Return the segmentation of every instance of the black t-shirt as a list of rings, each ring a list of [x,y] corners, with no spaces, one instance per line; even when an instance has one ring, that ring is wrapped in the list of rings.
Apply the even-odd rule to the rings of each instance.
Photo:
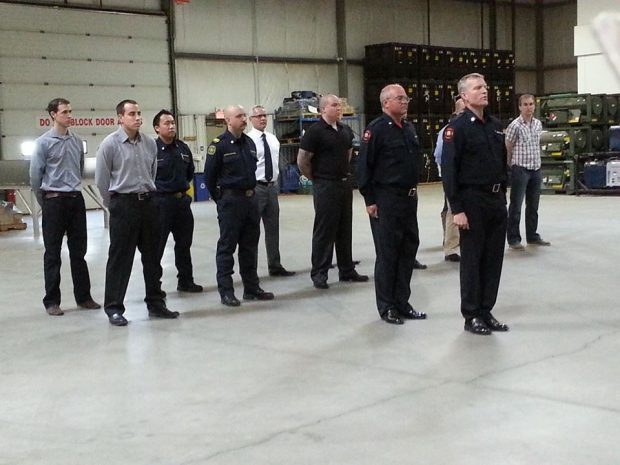
[[[353,136],[353,132],[349,126],[337,122],[337,130],[330,125],[322,118],[307,129],[301,140],[300,148],[313,154],[311,161],[313,179],[335,180],[347,177],[349,169],[349,151],[352,147]]]

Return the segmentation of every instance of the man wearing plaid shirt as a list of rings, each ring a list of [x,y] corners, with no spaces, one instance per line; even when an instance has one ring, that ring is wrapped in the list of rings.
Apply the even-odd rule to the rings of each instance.
[[[533,116],[535,107],[534,96],[529,94],[522,94],[519,99],[520,116],[511,122],[506,131],[505,141],[508,154],[508,164],[511,168],[511,188],[507,230],[507,240],[510,248],[516,250],[523,250],[524,246],[521,243],[520,227],[521,209],[525,197],[526,206],[525,217],[526,240],[529,245],[550,246],[549,242],[543,240],[537,231],[538,223],[538,210],[542,181],[540,149],[540,134],[542,130],[542,123]]]

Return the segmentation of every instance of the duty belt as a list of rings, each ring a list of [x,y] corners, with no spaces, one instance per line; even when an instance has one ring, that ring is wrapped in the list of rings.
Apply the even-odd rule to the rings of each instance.
[[[219,191],[221,195],[227,194],[239,196],[250,197],[254,196],[255,192],[254,189],[240,189],[224,188],[220,188]]]
[[[257,184],[264,186],[270,186],[274,185],[274,183],[273,181],[269,181],[257,180]]]
[[[417,197],[417,187],[405,188],[393,186],[388,186],[384,185],[382,186],[377,186],[377,188],[386,190],[396,195],[406,197]]]
[[[160,195],[167,196],[171,196],[178,199],[183,198],[185,194],[185,192],[164,192],[158,191],[157,194]]]
[[[45,192],[43,196],[45,199],[49,199],[61,197],[68,198],[75,198],[79,196],[81,192],[77,191],[63,192],[59,191],[55,192],[47,191],[49,192]]]
[[[503,192],[501,183],[494,184],[476,184],[466,185],[460,186],[464,189],[473,189],[489,193],[498,193]]]

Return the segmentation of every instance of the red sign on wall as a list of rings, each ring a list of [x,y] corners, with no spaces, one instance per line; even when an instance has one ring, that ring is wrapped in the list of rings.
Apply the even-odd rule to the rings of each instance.
[[[71,119],[71,126],[77,128],[102,127],[116,127],[118,123],[117,117],[105,116],[90,116],[86,117],[76,116]],[[39,117],[36,124],[38,128],[51,128],[53,124],[51,117]]]

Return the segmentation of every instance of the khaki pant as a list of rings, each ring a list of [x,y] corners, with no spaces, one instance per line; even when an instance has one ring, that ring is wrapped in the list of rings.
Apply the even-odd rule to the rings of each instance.
[[[458,227],[453,223],[453,215],[449,203],[447,203],[447,211],[442,213],[442,220],[444,228],[444,237],[443,244],[444,256],[446,256],[459,253],[459,248],[460,240]]]

